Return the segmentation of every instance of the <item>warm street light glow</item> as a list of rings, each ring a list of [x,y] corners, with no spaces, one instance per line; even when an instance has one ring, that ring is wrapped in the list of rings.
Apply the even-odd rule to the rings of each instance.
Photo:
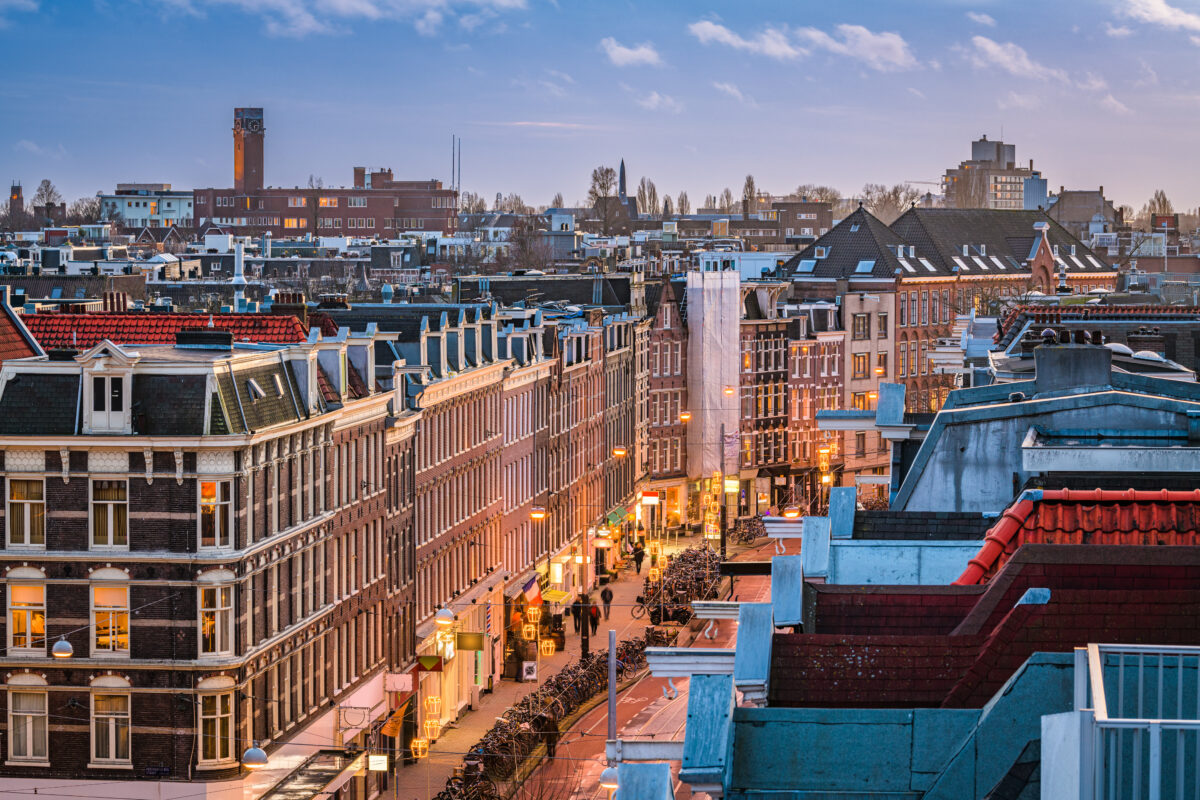
[[[689,422],[692,418],[692,413],[688,411],[684,411],[680,413],[679,418],[681,422]]]
[[[618,768],[610,766],[600,773],[599,782],[599,786],[611,792],[618,788]]]
[[[832,481],[832,476],[828,474],[822,475],[821,480],[823,484],[830,484]]]
[[[556,649],[556,645],[554,639],[543,639],[540,643],[540,652],[543,657],[549,657],[554,655]]]
[[[648,574],[648,578],[650,582],[657,582],[660,578],[660,570],[657,568],[650,568]]]
[[[51,652],[53,657],[60,659],[70,658],[73,654],[73,646],[63,637],[58,638],[60,639],[53,644]]]
[[[540,605],[531,605],[527,611],[528,620],[535,623],[540,620],[542,609]]]
[[[872,400],[872,401],[877,399],[878,395],[879,394],[875,391],[869,391],[868,394],[868,399]]]
[[[260,769],[268,764],[268,757],[264,750],[260,748],[257,741],[254,741],[251,747],[245,750],[242,755],[241,762],[244,767],[250,770]]]
[[[787,505],[783,511],[783,517],[790,519],[794,519],[800,517],[800,509],[795,505]]]
[[[435,614],[435,622],[437,626],[444,628],[451,626],[455,621],[455,615],[450,609],[443,607]]]
[[[429,695],[425,701],[425,708],[428,714],[433,715],[440,715],[441,707],[441,698],[437,695]]]
[[[546,509],[542,506],[535,506],[531,509],[530,516],[532,520],[542,520],[546,518]]]
[[[734,387],[730,386],[725,386],[723,391],[725,395],[730,396],[734,395]]]
[[[536,640],[537,632],[537,626],[531,623],[528,623],[522,626],[522,635],[525,640],[530,641]]]
[[[612,454],[614,457],[621,458],[625,457],[627,454],[627,449],[622,446],[617,446],[612,449]]]
[[[823,446],[818,449],[818,453],[823,456],[830,455],[830,448],[827,446]]]
[[[410,749],[414,758],[419,759],[425,758],[428,754],[429,750],[429,741],[424,738],[414,738],[410,743]]]

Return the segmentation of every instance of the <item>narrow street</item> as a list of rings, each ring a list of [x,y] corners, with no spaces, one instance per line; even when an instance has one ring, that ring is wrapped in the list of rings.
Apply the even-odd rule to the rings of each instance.
[[[555,759],[542,763],[516,795],[519,800],[607,800],[607,793],[597,785],[600,773],[605,767],[604,754],[607,731],[607,705],[603,703],[587,713],[568,731],[563,731]],[[618,697],[618,736],[623,739],[682,740],[687,713],[687,679],[675,679],[676,696],[668,698],[670,687],[666,679],[654,678],[646,675]],[[770,580],[766,576],[737,578],[733,594],[742,602],[758,602],[770,600]],[[711,640],[699,634],[691,647],[733,647],[736,642],[736,622],[722,622]],[[775,542],[768,540],[748,549],[730,548],[730,560],[768,560],[775,552]],[[676,797],[684,800],[691,796],[686,786],[676,785]],[[788,553],[799,553],[800,541],[788,542]],[[673,770],[677,772],[679,765],[673,762]]]

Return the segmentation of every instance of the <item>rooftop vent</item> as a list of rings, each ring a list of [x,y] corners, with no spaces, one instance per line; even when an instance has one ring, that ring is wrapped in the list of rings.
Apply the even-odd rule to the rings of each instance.
[[[52,349],[47,352],[48,357],[50,361],[73,361],[78,354],[78,351],[73,349]]]
[[[233,350],[233,333],[227,330],[204,328],[197,329],[184,329],[176,332],[176,346],[197,349]]]

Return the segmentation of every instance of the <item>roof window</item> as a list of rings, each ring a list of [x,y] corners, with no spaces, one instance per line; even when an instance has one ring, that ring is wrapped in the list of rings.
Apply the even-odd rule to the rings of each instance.
[[[860,260],[857,265],[855,272],[856,274],[871,273],[873,270],[876,262],[873,260]]]
[[[265,397],[266,393],[265,392],[255,379],[248,379],[246,382],[247,391],[251,399],[251,402],[255,402]]]

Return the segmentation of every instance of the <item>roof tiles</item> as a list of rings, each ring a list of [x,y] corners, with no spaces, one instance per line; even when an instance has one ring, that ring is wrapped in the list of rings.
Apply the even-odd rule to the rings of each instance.
[[[25,316],[23,321],[44,349],[86,349],[106,339],[118,344],[174,344],[176,334],[181,330],[208,327],[211,320],[213,328],[232,332],[235,341],[276,344],[298,343],[306,340],[306,333],[295,316],[260,314],[124,313],[94,313],[64,314],[40,313]]]

